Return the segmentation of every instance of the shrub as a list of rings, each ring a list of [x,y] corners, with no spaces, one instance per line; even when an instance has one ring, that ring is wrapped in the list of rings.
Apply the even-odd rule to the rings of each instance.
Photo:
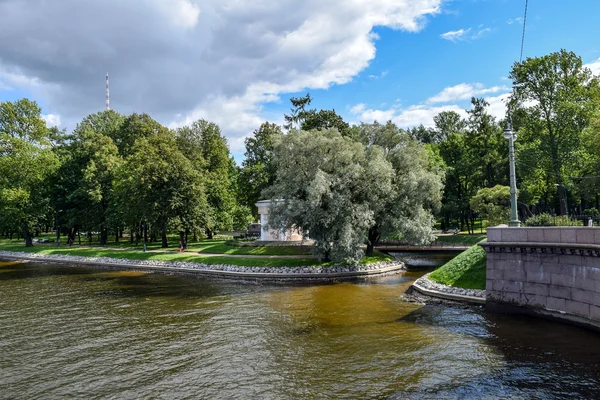
[[[581,226],[582,224],[579,220],[573,219],[568,216],[554,216],[547,213],[542,213],[528,218],[525,222],[525,226],[531,227],[542,226]]]

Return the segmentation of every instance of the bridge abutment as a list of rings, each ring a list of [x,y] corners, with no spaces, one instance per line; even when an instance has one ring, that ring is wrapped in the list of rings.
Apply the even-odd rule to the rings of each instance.
[[[487,253],[486,307],[494,310],[525,313],[558,319],[600,330],[600,228],[588,227],[536,227],[526,228],[498,227],[488,229],[487,242],[480,243]]]

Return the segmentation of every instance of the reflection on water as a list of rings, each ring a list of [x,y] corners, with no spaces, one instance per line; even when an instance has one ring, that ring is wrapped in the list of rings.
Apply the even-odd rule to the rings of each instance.
[[[528,318],[489,314],[480,308],[449,308],[441,306],[421,306],[401,301],[400,296],[420,272],[343,283],[294,286],[243,283],[141,273],[106,271],[35,264],[0,263],[0,398],[226,398],[322,399],[327,398],[600,398],[600,335],[577,328]]]

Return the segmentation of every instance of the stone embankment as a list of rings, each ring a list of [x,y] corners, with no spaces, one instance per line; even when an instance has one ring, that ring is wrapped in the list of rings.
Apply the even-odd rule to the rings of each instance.
[[[444,285],[429,279],[428,274],[426,274],[414,282],[412,286],[413,288],[422,294],[429,296],[450,300],[479,304],[485,304],[486,293],[485,290],[469,289],[465,289]]]
[[[399,261],[380,262],[356,266],[328,266],[324,267],[318,266],[282,267],[251,267],[222,264],[208,264],[178,261],[141,260],[121,259],[109,257],[89,257],[0,251],[0,259],[46,262],[103,268],[151,271],[149,272],[206,275],[228,278],[249,279],[272,279],[283,280],[306,279],[335,279],[395,273],[405,270],[405,264]]]

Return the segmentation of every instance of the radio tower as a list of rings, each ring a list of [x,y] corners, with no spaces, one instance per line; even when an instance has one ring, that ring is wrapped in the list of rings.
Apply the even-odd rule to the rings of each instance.
[[[107,71],[106,76],[106,110],[110,110],[109,95],[109,76]]]

